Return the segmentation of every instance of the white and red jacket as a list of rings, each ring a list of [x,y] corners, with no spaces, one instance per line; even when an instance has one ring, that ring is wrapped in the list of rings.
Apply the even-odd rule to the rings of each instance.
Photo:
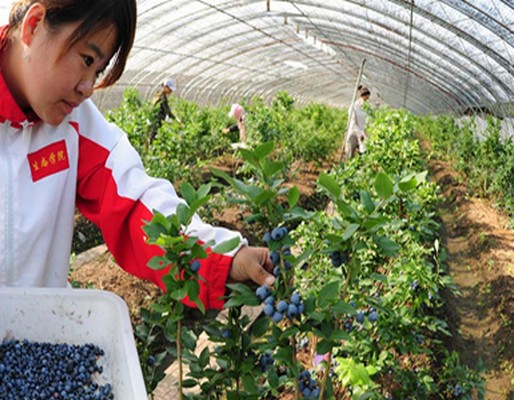
[[[0,71],[0,286],[25,286],[64,287],[67,283],[74,221],[75,205],[90,220],[101,229],[105,242],[118,264],[128,272],[140,278],[149,280],[164,288],[161,278],[166,271],[154,271],[146,265],[153,256],[164,254],[160,248],[146,244],[142,225],[152,218],[152,210],[157,210],[165,215],[173,214],[181,200],[168,180],[149,178],[139,156],[129,142],[126,134],[114,125],[107,122],[91,100],[87,100],[78,107],[57,127],[46,124],[34,116],[25,115],[14,100]],[[206,308],[220,308],[224,302],[219,298],[225,294],[225,284],[235,250],[228,255],[210,254],[201,264],[200,274],[206,279],[201,284],[200,297]],[[246,243],[239,233],[203,223],[198,217],[186,231],[206,242],[213,239],[216,243],[238,236]],[[0,29],[0,51],[3,38],[4,29]]]

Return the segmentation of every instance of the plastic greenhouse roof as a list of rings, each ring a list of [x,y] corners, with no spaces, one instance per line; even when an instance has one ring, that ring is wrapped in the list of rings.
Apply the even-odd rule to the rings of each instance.
[[[514,115],[514,0],[305,0],[293,1],[259,0],[138,0],[138,28],[135,44],[124,75],[117,86],[95,95],[100,104],[126,86],[137,86],[146,98],[152,96],[164,77],[173,76],[178,83],[178,95],[201,104],[221,104],[246,101],[257,95],[268,102],[279,91],[285,90],[303,104],[313,101],[336,106],[347,106],[351,100],[361,65],[364,59],[362,82],[371,88],[372,100],[395,107],[403,107],[415,113],[460,113],[485,109],[501,116]],[[0,0],[0,14],[7,14],[10,1]]]

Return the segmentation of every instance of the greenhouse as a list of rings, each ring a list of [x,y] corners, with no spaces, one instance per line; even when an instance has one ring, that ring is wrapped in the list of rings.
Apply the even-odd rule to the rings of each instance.
[[[107,24],[71,45],[62,58],[35,51],[51,44],[66,25],[57,24],[48,29],[34,20],[48,22],[74,2],[0,0],[0,27],[8,24],[12,4],[24,3],[22,23],[9,43],[0,29],[0,398],[90,398],[134,400],[323,400],[412,399],[514,400],[514,0],[138,0],[134,39],[121,75],[105,87],[84,86],[91,61],[97,86],[114,70],[130,31],[119,33],[129,0],[105,0]],[[18,236],[38,249],[46,239],[51,250],[59,240],[55,232],[69,232],[71,250],[65,287],[52,294],[28,289],[19,296],[14,286],[26,286],[16,280],[16,260],[21,251],[13,244]],[[22,347],[40,353],[43,341],[84,345],[77,354],[92,352],[92,381],[47,382],[45,390],[28,382],[42,371],[23,373],[8,364]],[[68,225],[54,211],[56,231],[47,233],[27,209],[19,220],[5,213],[23,196],[42,199],[40,204],[61,204],[72,220]],[[59,90],[79,73],[69,61],[76,47],[86,62],[73,93],[88,94],[44,109],[45,89],[50,100],[53,85],[41,81],[53,77]],[[54,199],[41,189],[73,169],[72,210],[56,192]],[[114,293],[123,300],[121,320],[110,314],[95,316],[101,292]],[[88,331],[104,325],[107,340],[99,333],[87,342],[67,324],[87,326]],[[65,369],[79,368],[79,356],[69,350],[37,359],[46,364],[70,351]],[[33,94],[20,82],[27,70],[35,75]],[[26,168],[33,191],[17,190]],[[44,276],[28,286],[61,286]],[[27,148],[14,147],[31,132],[35,140]],[[68,252],[41,262],[68,262]],[[2,55],[19,58],[18,71]],[[42,327],[37,335],[24,324]],[[90,0],[95,10],[103,9],[98,0]],[[25,121],[14,121],[12,115],[24,115]],[[15,161],[20,154],[29,167]]]

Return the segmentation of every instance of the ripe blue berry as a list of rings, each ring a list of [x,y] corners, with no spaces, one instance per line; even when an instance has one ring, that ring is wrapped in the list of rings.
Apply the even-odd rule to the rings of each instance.
[[[284,238],[284,237],[287,233],[287,229],[286,228],[282,226],[283,227],[277,227],[272,230],[271,235],[271,239],[275,241],[278,241]]]
[[[260,301],[264,301],[269,295],[270,293],[270,289],[267,285],[263,285],[258,288],[257,287],[256,294]]]
[[[266,232],[264,235],[263,240],[264,238],[264,242],[268,243],[271,239],[271,235],[270,232]]]
[[[288,305],[286,301],[282,300],[278,302],[277,307],[277,311],[282,313],[286,311],[288,309]]]
[[[368,316],[369,321],[372,322],[376,321],[378,319],[378,315],[377,311],[372,311]]]
[[[296,305],[294,304],[289,304],[288,308],[287,309],[286,314],[289,319],[291,319],[295,318],[298,314],[298,309]]]
[[[281,260],[280,253],[277,251],[272,251],[270,254],[270,258],[273,264],[275,265],[279,265]]]
[[[263,311],[266,316],[270,316],[270,317],[274,314],[275,310],[273,305],[271,304],[266,304],[263,309]]]
[[[301,298],[298,292],[294,292],[291,296],[290,299],[291,303],[297,305],[299,305],[301,301]]]
[[[364,321],[365,316],[363,312],[362,311],[358,311],[356,317],[357,322],[362,324]]]
[[[191,266],[191,270],[194,272],[198,272],[198,269],[199,271],[201,265],[200,262],[201,261],[196,260],[192,262]]]
[[[276,310],[272,316],[272,318],[273,322],[278,323],[283,320],[283,314],[277,311]]]

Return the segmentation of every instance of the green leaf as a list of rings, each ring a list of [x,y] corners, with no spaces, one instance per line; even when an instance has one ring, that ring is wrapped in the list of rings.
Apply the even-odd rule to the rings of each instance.
[[[255,152],[248,149],[240,148],[239,147],[238,151],[241,155],[244,161],[248,163],[254,167],[258,169],[260,169],[260,161],[259,157],[255,154]]]
[[[355,315],[356,312],[354,308],[350,305],[342,300],[340,300],[334,305],[330,308],[337,314],[346,314]]]
[[[165,257],[160,256],[156,256],[152,258],[151,258],[149,262],[147,263],[148,267],[154,270],[161,270],[166,268],[170,263],[170,261]]]
[[[274,161],[276,162],[271,162],[266,160],[264,163],[263,170],[264,176],[269,179],[285,168],[285,164],[282,162]]]
[[[210,184],[205,184],[200,187],[197,192],[197,194],[198,198],[202,198],[206,196],[210,193],[212,186],[212,184],[208,183]]]
[[[186,292],[189,298],[189,299],[193,301],[197,299],[200,291],[199,285],[198,281],[193,279],[194,280],[189,280],[185,281],[185,286]]]
[[[262,144],[257,147],[256,148],[254,152],[255,156],[260,160],[272,153],[273,150],[275,145],[273,141],[269,141]]]
[[[182,386],[185,388],[191,388],[197,385],[197,381],[193,379],[184,379],[182,382]]]
[[[228,183],[232,185],[233,178],[231,177],[225,172],[216,168],[212,167],[211,166],[210,170],[213,175],[219,178],[221,178],[228,182]]]
[[[239,237],[235,237],[233,238],[225,241],[218,244],[213,248],[212,247],[212,252],[220,254],[223,254],[228,253],[237,248],[240,243],[240,239]]]
[[[201,299],[198,298],[194,300],[194,302],[202,314],[205,314],[205,307]]]
[[[193,214],[197,212],[198,209],[207,203],[210,199],[209,195],[204,197],[201,197],[194,201],[195,202],[190,203],[190,208],[191,218]]]
[[[199,367],[203,369],[204,368],[209,364],[210,358],[210,352],[209,347],[205,347],[200,354],[198,360]]]
[[[331,351],[333,347],[333,344],[329,341],[325,340],[321,340],[317,345],[316,348],[316,352],[321,355],[323,355]]]
[[[358,215],[356,211],[347,203],[340,199],[339,198],[336,202],[336,203],[338,210],[342,216],[344,216],[352,218],[356,218]]]
[[[263,318],[259,318],[253,322],[252,327],[252,334],[256,337],[260,337],[264,335],[267,331],[269,326],[270,320],[267,316]]]
[[[295,220],[299,219],[306,220],[311,218],[314,214],[315,213],[311,212],[305,210],[300,207],[296,206],[291,209],[290,212],[284,214],[283,219],[285,221]]]
[[[328,191],[334,199],[338,199],[341,193],[341,191],[340,187],[335,179],[329,175],[325,173],[321,173],[319,176],[318,180],[318,184],[320,185]]]
[[[195,201],[197,197],[196,192],[192,185],[188,182],[183,182],[181,186],[181,194],[184,199],[189,204],[193,203]]]
[[[261,303],[255,295],[256,294],[251,294],[253,295],[243,295],[231,296],[229,300],[225,303],[224,308],[228,309],[233,307],[237,307],[245,305],[248,306],[257,306]]]
[[[324,286],[321,290],[318,295],[318,302],[321,308],[322,308],[328,304],[334,302],[334,300],[339,298],[340,292],[339,282],[333,281]]]
[[[191,255],[192,259],[204,259],[208,257],[208,254],[202,246],[197,243],[196,243],[194,247],[191,250]]]
[[[416,177],[411,174],[408,176],[403,178],[398,184],[399,189],[403,192],[407,192],[416,188],[418,184]]]
[[[177,300],[181,300],[185,298],[187,294],[187,290],[185,287],[181,287],[181,288],[176,289],[169,293],[169,295],[172,299]]]
[[[352,237],[354,233],[358,230],[359,226],[358,224],[349,224],[342,236],[343,241],[345,241]]]
[[[267,202],[271,200],[275,197],[275,192],[268,190],[264,190],[260,193],[254,198],[255,206],[260,207]]]
[[[295,186],[293,186],[289,191],[288,196],[288,200],[289,208],[293,208],[297,203],[299,199],[300,195],[299,189]]]
[[[177,206],[177,210],[176,213],[178,217],[181,224],[186,226],[190,224],[191,215],[190,210],[188,206],[182,203],[181,203]]]
[[[394,185],[390,178],[384,173],[383,172],[378,174],[375,181],[375,188],[377,192],[378,195],[383,199],[388,199],[393,193]]]
[[[371,197],[371,194],[367,191],[362,191],[360,192],[361,202],[365,208],[369,215],[371,213],[375,210],[375,205]]]
[[[394,257],[397,253],[400,248],[398,244],[391,240],[383,236],[381,236],[374,239],[377,244],[382,250],[385,255],[389,257]]]
[[[244,387],[247,392],[254,393],[258,391],[258,389],[256,383],[256,378],[250,374],[246,374],[242,376],[243,385]]]

